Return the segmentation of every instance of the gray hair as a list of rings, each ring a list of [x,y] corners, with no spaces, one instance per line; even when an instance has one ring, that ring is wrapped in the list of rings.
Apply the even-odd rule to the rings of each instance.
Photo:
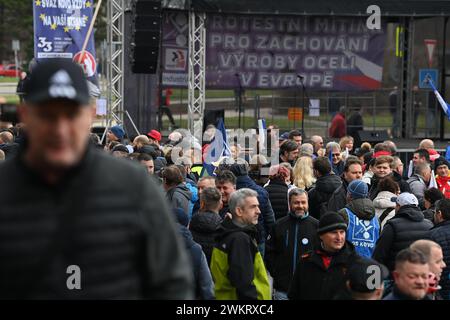
[[[431,168],[430,164],[426,163],[419,163],[421,164],[417,164],[417,165],[414,169],[414,173],[419,175],[423,175],[424,172],[429,169],[430,171],[431,169]]]
[[[433,247],[437,248],[442,250],[442,247],[437,243],[433,241],[425,239],[421,239],[414,242],[410,245],[410,249],[418,251],[422,253],[427,261],[427,262],[431,262],[431,252]]]
[[[301,195],[306,194],[307,197],[308,195],[308,193],[303,189],[299,188],[295,188],[290,191],[289,191],[288,195],[289,199],[289,203],[291,201],[292,197],[296,196],[300,196]]]
[[[339,144],[336,142],[329,142],[328,144],[327,142],[326,149],[327,151],[334,150],[339,150],[339,152],[341,152],[341,148]]]
[[[252,197],[256,197],[258,196],[257,192],[251,189],[247,188],[243,188],[234,192],[231,196],[228,203],[230,211],[234,216],[236,213],[236,208],[240,207],[241,209],[244,204],[246,198]]]

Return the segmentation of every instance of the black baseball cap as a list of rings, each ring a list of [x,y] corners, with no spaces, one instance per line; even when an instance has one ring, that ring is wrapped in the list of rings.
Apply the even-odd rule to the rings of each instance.
[[[76,102],[81,105],[88,105],[90,98],[87,80],[81,67],[70,59],[48,59],[40,62],[34,69],[25,85],[25,100],[27,103],[38,104],[51,100],[58,99],[67,99]]]
[[[383,265],[372,259],[362,257],[358,259],[348,268],[347,275],[349,282],[350,289],[353,291],[362,293],[373,292],[376,288],[371,286],[374,284],[374,280],[378,280],[380,284],[389,276],[389,270]],[[375,279],[376,276],[379,276],[379,279]]]

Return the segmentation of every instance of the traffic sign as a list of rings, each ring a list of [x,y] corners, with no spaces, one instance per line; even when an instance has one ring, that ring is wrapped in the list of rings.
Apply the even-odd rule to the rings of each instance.
[[[432,89],[430,85],[427,80],[429,78],[432,80],[437,89],[439,89],[438,86],[439,82],[438,81],[438,70],[436,69],[420,69],[419,72],[419,88],[424,89]]]

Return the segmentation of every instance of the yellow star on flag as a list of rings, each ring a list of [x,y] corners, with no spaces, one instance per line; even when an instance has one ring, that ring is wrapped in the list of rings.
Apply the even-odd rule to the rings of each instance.
[[[80,29],[80,26],[77,25],[75,28],[75,30],[80,31],[81,27]]]
[[[86,7],[90,8],[92,4],[90,3],[92,2],[88,1],[86,3]]]
[[[55,22],[54,24],[51,25],[51,29],[54,30],[56,30],[57,26]]]
[[[40,0],[36,0],[35,3],[36,6],[41,6],[41,1]]]
[[[40,14],[40,16],[39,16],[41,20],[44,20],[45,18],[45,14]]]
[[[64,26],[64,32],[68,33],[70,29],[70,28],[66,26],[65,28]]]
[[[84,21],[88,21],[89,17],[85,15],[83,17]]]

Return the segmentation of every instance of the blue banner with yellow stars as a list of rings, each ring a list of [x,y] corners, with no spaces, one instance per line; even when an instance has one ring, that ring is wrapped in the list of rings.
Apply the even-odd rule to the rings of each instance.
[[[95,78],[97,67],[94,38],[92,33],[86,47],[85,54],[81,54],[82,48],[93,16],[94,0],[33,0],[34,18],[34,47],[35,57],[38,61],[42,59],[57,58],[69,58],[79,63],[83,68],[88,78]]]

